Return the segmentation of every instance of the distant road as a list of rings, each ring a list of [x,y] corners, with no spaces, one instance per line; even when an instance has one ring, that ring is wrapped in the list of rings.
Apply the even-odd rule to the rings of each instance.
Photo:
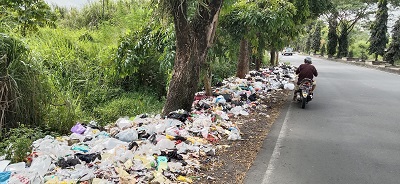
[[[372,69],[320,59],[313,58],[313,62],[319,73],[317,80],[317,86],[313,101],[306,105],[306,109],[301,109],[299,104],[289,102],[268,136],[253,166],[246,177],[245,183],[252,184],[387,184],[400,184],[400,76]],[[298,66],[303,62],[304,56],[281,56],[282,60]]]

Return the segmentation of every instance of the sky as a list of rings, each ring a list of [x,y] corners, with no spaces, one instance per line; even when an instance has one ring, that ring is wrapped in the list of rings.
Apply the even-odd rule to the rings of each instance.
[[[43,0],[46,2],[51,5],[56,5],[66,7],[70,7],[81,8],[86,4],[90,2],[96,1],[94,0]]]

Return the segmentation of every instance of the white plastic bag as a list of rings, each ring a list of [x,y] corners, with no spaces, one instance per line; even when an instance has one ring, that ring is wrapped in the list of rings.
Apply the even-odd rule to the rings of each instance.
[[[239,130],[235,128],[231,128],[231,130],[229,134],[228,140],[240,140],[241,138]]]
[[[127,128],[131,126],[132,126],[132,121],[130,120],[126,117],[122,118],[119,118],[116,122],[117,126],[121,129]]]
[[[174,149],[175,145],[176,144],[172,141],[168,139],[161,139],[156,145],[156,147],[160,150],[170,149]]]
[[[52,160],[50,156],[46,155],[44,155],[33,159],[33,160],[30,167],[29,166],[29,171],[33,172],[37,172],[39,176],[44,177],[44,176],[47,172],[50,166]]]
[[[138,134],[136,130],[134,129],[126,129],[126,130],[119,132],[115,137],[121,141],[127,142],[131,142],[135,140],[138,140]]]
[[[18,162],[20,163],[16,163],[8,165],[5,169],[5,171],[9,171],[14,172],[24,171],[26,166],[25,162]]]
[[[293,83],[288,83],[284,85],[284,89],[289,90],[294,90],[295,87]]]

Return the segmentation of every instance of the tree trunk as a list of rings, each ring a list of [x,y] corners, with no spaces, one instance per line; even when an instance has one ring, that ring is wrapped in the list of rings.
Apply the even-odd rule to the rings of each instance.
[[[170,112],[180,109],[190,111],[197,89],[197,85],[200,79],[200,68],[205,62],[208,50],[211,45],[214,38],[219,13],[222,6],[222,0],[212,0],[205,6],[199,6],[198,14],[194,18],[191,23],[188,22],[187,17],[188,6],[186,1],[170,1],[172,9],[172,16],[174,17],[174,21],[176,37],[176,53],[173,73],[170,83],[166,101],[163,110],[162,115],[166,115]]]
[[[255,62],[255,70],[258,71],[260,70],[262,61],[262,57],[256,57]]]
[[[276,51],[274,49],[270,51],[270,62],[271,66],[276,66],[275,59],[276,61],[276,57],[275,54],[276,56]]]
[[[212,96],[211,80],[211,70],[208,68],[203,77],[203,82],[205,89],[206,95],[208,96]]]
[[[378,54],[375,54],[375,61],[378,61]]]
[[[242,78],[243,79],[249,71],[249,48],[248,41],[244,38],[242,38],[240,42],[239,58],[238,62],[237,67],[236,77]]]

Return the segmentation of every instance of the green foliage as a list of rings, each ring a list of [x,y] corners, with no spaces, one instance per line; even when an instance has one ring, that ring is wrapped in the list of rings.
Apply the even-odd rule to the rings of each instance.
[[[171,25],[166,29],[159,27],[148,27],[140,31],[128,35],[123,38],[117,52],[115,60],[116,76],[124,89],[128,91],[137,90],[147,87],[153,89],[156,94],[161,97],[166,95],[166,87],[168,76],[171,72],[175,56],[175,47],[174,43],[175,39],[175,35]]]
[[[122,6],[109,19],[112,23],[103,20],[97,23],[97,29],[89,30],[85,27],[92,27],[82,24],[82,28],[78,29],[66,28],[60,25],[58,29],[40,28],[37,34],[30,34],[24,40],[31,50],[25,58],[12,63],[9,70],[20,88],[21,94],[19,100],[19,113],[14,116],[19,118],[9,118],[34,126],[45,127],[63,134],[68,133],[71,126],[78,121],[90,121],[103,115],[93,111],[99,107],[104,106],[127,93],[132,89],[124,86],[124,78],[116,77],[115,57],[119,43],[119,38],[123,37],[130,29],[139,30],[149,18],[149,10],[138,4],[133,4],[129,7],[119,1],[114,3],[110,1],[108,6]],[[158,83],[164,83],[165,92],[165,80],[169,77],[165,77],[162,81],[158,81],[153,84],[146,86],[150,92],[141,92],[152,98],[158,89],[153,88]],[[141,64],[140,71],[150,72],[145,67],[156,68],[168,68],[165,63],[160,67],[160,62],[151,62],[151,65]],[[66,18],[59,20],[65,27],[67,22],[72,21],[69,12],[59,11],[58,16]],[[164,59],[170,61],[171,52],[164,52],[158,55],[160,60]],[[129,83],[138,91],[142,90],[137,83]],[[147,76],[142,75],[140,79],[129,78],[129,80],[146,80]],[[77,11],[77,15],[84,17],[83,11]],[[93,9],[97,6],[91,6],[87,9]],[[168,47],[174,47],[171,43]],[[157,74],[149,73],[153,76]]]
[[[399,61],[400,61],[400,19],[398,19],[395,24],[392,30],[392,41],[389,46],[388,50],[384,57],[385,61],[386,61],[393,65],[394,64]]]
[[[341,35],[340,33],[338,40],[339,45],[338,46],[338,50],[337,57],[339,58],[343,57],[347,57],[348,53],[349,44],[348,35],[349,32],[347,32],[348,29],[347,24],[340,24],[341,31]]]
[[[376,14],[376,18],[371,28],[371,35],[369,40],[370,44],[369,49],[368,47],[369,54],[375,54],[375,60],[377,60],[378,55],[383,56],[385,53],[386,44],[388,43],[387,30],[388,13],[387,0],[380,0],[378,5],[378,9]]]
[[[163,106],[163,101],[160,101],[156,98],[146,94],[142,93],[128,93],[112,100],[108,103],[98,107],[94,108],[94,113],[97,120],[101,125],[106,125],[106,124],[115,122],[118,118],[126,116],[131,117],[139,114],[146,113],[160,113]]]
[[[333,13],[329,19],[329,24],[328,39],[327,52],[330,57],[335,55],[336,54],[338,42],[337,27],[338,24],[336,18],[337,20],[337,16],[334,14]]]
[[[33,142],[34,141],[38,139],[42,138],[46,135],[45,134],[41,129],[37,128],[30,128],[26,126],[22,123],[19,127],[10,129],[6,135],[7,139],[2,139],[0,143],[0,154],[2,155],[6,155],[6,159],[10,159],[13,163],[25,161],[25,159],[29,154],[31,151],[31,146]]]
[[[5,80],[5,84],[8,84],[9,94],[8,99],[11,103],[5,117],[5,129],[17,127],[19,121],[27,125],[38,126],[44,119],[44,114],[46,110],[46,106],[45,105],[48,98],[46,91],[47,83],[43,79],[45,74],[41,74],[28,56],[29,51],[24,43],[13,37],[4,34],[0,34],[0,55],[2,56],[7,55],[7,65],[6,72],[2,71],[1,73]]]
[[[368,44],[365,42],[367,42],[367,38],[363,38],[365,39],[360,39],[351,44],[350,49],[352,52],[353,50],[353,56],[356,57],[362,58],[363,57],[367,57],[367,52]],[[366,59],[368,58],[363,58]]]
[[[24,37],[26,34],[33,31],[37,31],[39,27],[51,26],[54,27],[55,25],[56,17],[53,13],[48,5],[42,0],[2,0],[0,4],[1,7],[5,8],[5,14],[0,14],[0,18],[7,16],[14,22],[16,23],[17,28]]]
[[[315,28],[314,33],[312,37],[312,48],[315,52],[316,53],[320,50],[321,44],[321,24],[317,23]]]

